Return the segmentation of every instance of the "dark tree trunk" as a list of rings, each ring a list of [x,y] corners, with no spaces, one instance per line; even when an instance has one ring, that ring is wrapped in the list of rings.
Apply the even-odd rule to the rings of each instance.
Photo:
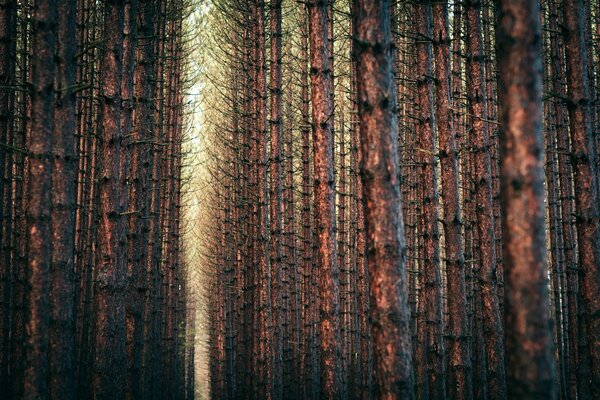
[[[147,292],[147,246],[149,235],[150,201],[151,151],[150,143],[152,139],[150,135],[153,125],[153,118],[151,97],[154,89],[153,81],[154,49],[153,5],[151,0],[140,0],[139,5],[139,13],[137,22],[139,35],[136,48],[138,60],[134,70],[134,93],[136,109],[132,139],[131,162],[129,178],[131,183],[130,192],[130,202],[131,214],[129,220],[129,243],[127,273],[126,323],[127,336],[128,372],[128,394],[134,399],[142,396],[143,352],[143,318],[145,311],[144,297]]]
[[[119,177],[122,152],[121,110],[122,106],[121,91],[123,57],[124,0],[106,0],[105,5],[104,25],[105,41],[101,65],[101,82],[103,86],[101,101],[101,119],[103,128],[99,143],[99,169],[98,174],[99,216],[95,270],[94,301],[94,340],[95,352],[92,373],[92,384],[94,395],[99,399],[120,398],[126,385],[125,320],[124,300],[125,254],[121,250],[125,241],[125,227],[121,204],[121,197]]]
[[[503,399],[506,395],[503,334],[498,300],[496,270],[497,262],[493,208],[493,202],[490,147],[491,143],[486,106],[486,86],[484,80],[484,53],[482,41],[481,16],[481,0],[469,0],[465,2],[467,34],[467,94],[468,106],[471,122],[470,127],[472,135],[473,161],[473,181],[476,204],[476,233],[478,237],[478,258],[476,262],[479,266],[478,279],[481,285],[482,321],[474,328],[482,331],[485,348],[485,365],[487,369],[487,381],[490,399]]]
[[[36,1],[32,17],[31,109],[31,126],[28,139],[29,161],[27,195],[26,221],[27,231],[27,284],[28,282],[25,344],[25,364],[23,399],[46,398],[48,389],[49,367],[49,334],[51,305],[50,292],[51,285],[52,227],[51,211],[52,199],[52,162],[54,115],[56,37],[58,18],[56,0]]]
[[[74,340],[75,326],[74,322],[73,283],[76,195],[75,177],[77,158],[75,151],[75,99],[73,88],[75,83],[76,19],[76,1],[59,1],[58,8],[58,24],[56,68],[56,96],[54,114],[52,183],[52,236],[51,287],[50,291],[51,309],[49,339],[49,355],[50,378],[49,397],[56,399],[69,399],[74,398],[75,383],[74,378]]]
[[[582,0],[563,0],[564,30],[566,50],[566,63],[568,91],[568,104],[571,142],[571,161],[573,166],[577,232],[581,290],[583,301],[582,317],[587,329],[588,350],[591,361],[591,379],[592,397],[600,397],[600,225],[598,185],[595,147],[591,123],[587,52],[585,39],[584,18],[586,14]]]
[[[12,142],[13,124],[14,117],[12,110],[15,104],[15,93],[11,87],[15,85],[16,31],[16,2],[9,0],[2,0],[0,4],[0,62],[0,113],[0,254],[0,305],[0,391],[8,394],[10,386],[9,370],[10,316],[11,287],[12,279],[10,272],[10,251],[12,209],[11,205],[12,199],[11,191],[12,179],[12,153],[8,146]]]

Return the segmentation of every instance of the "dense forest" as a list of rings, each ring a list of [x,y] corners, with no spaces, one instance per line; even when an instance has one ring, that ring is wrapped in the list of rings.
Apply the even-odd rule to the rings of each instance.
[[[109,399],[194,398],[193,348],[194,305],[190,293],[180,239],[181,220],[182,158],[186,48],[182,24],[189,10],[183,0],[111,0],[1,0],[0,7],[0,176],[1,253],[0,262],[0,399]]]
[[[576,399],[600,399],[600,0],[594,0],[119,0],[0,0],[0,398],[15,399]]]

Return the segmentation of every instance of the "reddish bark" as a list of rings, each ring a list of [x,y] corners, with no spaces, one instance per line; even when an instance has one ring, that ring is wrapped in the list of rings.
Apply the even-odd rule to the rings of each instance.
[[[455,399],[472,399],[471,368],[467,332],[465,273],[465,263],[462,233],[462,218],[460,205],[458,168],[455,127],[453,123],[450,72],[450,40],[448,30],[448,7],[446,1],[433,4],[435,70],[436,84],[435,88],[437,121],[439,142],[439,151],[444,219],[443,223],[445,244],[445,256],[447,281],[449,325],[449,346],[448,397]]]
[[[49,365],[48,352],[51,302],[50,293],[51,283],[50,274],[52,250],[52,223],[51,215],[52,193],[52,135],[54,127],[54,116],[56,33],[58,18],[56,0],[36,1],[32,17],[32,64],[31,81],[32,85],[31,100],[31,128],[28,139],[29,161],[27,195],[26,221],[27,231],[27,284],[28,282],[25,347],[24,399],[36,399],[46,397],[48,389]]]
[[[538,2],[532,1],[516,3],[508,1],[500,1],[497,36],[498,52],[501,140],[502,227],[504,248],[507,393],[509,397],[526,399],[555,398],[557,394],[556,390],[552,340],[550,328],[549,297],[546,264],[546,241],[545,228],[543,155],[541,88],[541,31]]]
[[[56,95],[54,115],[52,185],[52,238],[53,242],[51,266],[51,286],[50,290],[51,310],[49,340],[49,366],[50,370],[49,397],[57,399],[72,399],[75,394],[74,369],[74,335],[75,331],[73,293],[73,268],[76,200],[75,195],[75,172],[77,155],[75,151],[75,96],[73,90],[75,75],[76,28],[75,23],[76,1],[63,1],[58,4],[58,23],[56,69]]]
[[[271,144],[270,167],[270,236],[271,240],[270,249],[271,275],[273,279],[271,283],[271,303],[273,307],[273,318],[272,322],[273,330],[273,398],[278,399],[283,397],[282,366],[283,347],[282,332],[282,248],[283,243],[282,228],[282,180],[283,176],[282,141],[282,14],[281,6],[282,0],[270,0],[270,16],[271,44],[270,53],[271,61],[269,90],[270,94],[270,134]]]
[[[395,84],[392,78],[392,47],[388,1],[372,2],[357,0],[353,2],[354,26],[354,42],[357,70],[359,112],[363,158],[364,163],[361,169],[363,184],[367,238],[367,260],[369,271],[371,309],[370,316],[373,343],[374,391],[376,398],[413,398],[412,362],[406,277],[404,231],[401,213],[398,161],[396,111],[392,106],[395,102]]]
[[[335,208],[333,165],[333,108],[331,94],[332,80],[329,54],[327,28],[327,5],[324,0],[308,2],[309,20],[310,65],[312,114],[315,200],[315,209],[317,244],[317,263],[319,270],[317,278],[320,309],[320,319],[319,323],[321,362],[321,397],[328,399],[338,398],[340,389],[340,376],[338,368],[340,364],[339,305],[339,292],[338,269],[335,247]]]
[[[503,399],[506,394],[503,334],[499,306],[496,271],[497,261],[494,220],[490,148],[491,144],[486,105],[486,87],[484,79],[484,58],[481,23],[481,0],[469,0],[465,2],[467,34],[467,89],[468,109],[471,121],[470,126],[472,135],[473,161],[473,181],[476,204],[476,232],[478,236],[478,279],[481,286],[482,314],[482,325],[477,325],[475,329],[481,329],[484,341],[489,394],[492,399]]]
[[[102,133],[99,152],[99,219],[95,270],[94,305],[95,353],[92,374],[92,385],[95,396],[99,399],[121,397],[125,386],[124,378],[126,374],[124,289],[125,261],[121,246],[125,241],[125,226],[122,214],[119,175],[122,154],[121,147],[121,100],[124,12],[124,0],[115,0],[105,2],[104,30],[106,42],[101,65],[101,81],[103,85],[101,108]]]
[[[579,263],[583,304],[582,317],[587,329],[588,349],[583,350],[589,353],[591,361],[591,381],[592,397],[600,397],[600,223],[598,185],[595,147],[591,123],[588,70],[589,66],[585,38],[584,19],[585,13],[582,0],[563,0],[565,46],[566,50],[566,73],[568,88],[568,105],[571,142],[571,162],[573,166]]]

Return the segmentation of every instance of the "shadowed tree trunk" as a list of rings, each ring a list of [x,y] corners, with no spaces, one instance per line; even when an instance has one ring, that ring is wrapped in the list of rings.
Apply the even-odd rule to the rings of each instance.
[[[493,209],[489,122],[486,107],[486,86],[484,80],[484,53],[482,41],[481,16],[482,0],[467,0],[465,4],[467,35],[467,92],[468,110],[471,121],[470,127],[472,136],[471,143],[467,144],[473,148],[473,161],[472,168],[476,215],[475,221],[478,249],[476,264],[479,268],[477,285],[481,285],[482,320],[474,328],[482,333],[485,347],[485,366],[487,370],[487,382],[490,399],[504,399],[506,394],[504,359],[503,328],[501,322],[498,298],[496,272],[497,260]]]
[[[53,240],[51,272],[51,305],[49,363],[50,371],[49,396],[55,399],[69,399],[74,398],[75,383],[74,378],[75,367],[74,362],[74,326],[73,280],[76,195],[75,178],[77,156],[75,149],[75,98],[73,88],[75,82],[76,18],[76,1],[58,1],[58,24],[56,68],[56,95],[54,115],[52,188],[52,236]]]
[[[0,314],[0,391],[8,394],[10,385],[9,370],[10,318],[11,313],[10,304],[10,298],[12,278],[10,272],[10,248],[11,204],[12,198],[11,193],[12,155],[7,146],[12,140],[12,124],[14,117],[12,110],[14,106],[15,96],[14,91],[10,87],[14,84],[15,80],[16,20],[16,3],[11,0],[1,0],[0,6],[0,66],[0,126],[0,176],[0,253]]]
[[[52,178],[52,137],[54,125],[54,115],[56,36],[58,17],[56,0],[39,0],[34,6],[32,18],[31,111],[31,127],[28,140],[29,158],[26,217],[27,235],[27,280],[28,284],[25,343],[25,357],[26,363],[23,394],[24,399],[35,399],[47,397],[49,366],[48,352],[49,348],[50,307],[50,273],[52,250],[51,206],[52,202],[51,188]]]
[[[124,297],[125,255],[120,250],[125,240],[125,226],[122,214],[119,175],[122,154],[121,147],[122,134],[121,129],[121,89],[123,62],[124,0],[106,0],[105,5],[104,25],[105,39],[104,50],[101,63],[101,80],[102,85],[101,110],[101,119],[103,128],[100,139],[98,180],[99,200],[99,220],[97,238],[94,297],[95,322],[94,331],[95,354],[92,370],[92,384],[94,395],[99,399],[122,397],[125,386],[126,369],[125,338],[125,301]]]
[[[566,62],[568,93],[568,104],[571,142],[571,161],[573,165],[579,261],[581,289],[583,300],[583,308],[582,317],[587,329],[588,349],[583,349],[590,354],[591,364],[591,379],[592,397],[600,397],[600,224],[598,186],[595,148],[591,122],[589,81],[587,72],[589,66],[585,39],[584,18],[586,14],[583,0],[563,0],[564,18],[564,30],[566,50]]]

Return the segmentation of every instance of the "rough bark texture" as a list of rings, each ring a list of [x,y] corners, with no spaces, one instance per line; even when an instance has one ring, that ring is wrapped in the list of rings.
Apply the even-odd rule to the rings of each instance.
[[[417,118],[417,147],[415,151],[415,158],[418,168],[423,203],[419,223],[421,230],[422,249],[420,279],[421,288],[420,292],[419,307],[424,318],[423,323],[418,324],[416,351],[417,357],[417,397],[424,399],[430,396],[437,399],[445,399],[445,370],[442,326],[440,260],[439,209],[438,182],[437,169],[435,119],[433,99],[432,36],[432,5],[430,1],[423,1],[416,7],[418,36],[416,44]]]
[[[595,147],[591,124],[587,50],[585,41],[584,14],[583,0],[563,0],[564,30],[566,49],[566,68],[567,72],[569,120],[571,140],[571,161],[573,166],[579,262],[583,308],[582,317],[587,330],[588,349],[583,350],[589,353],[591,361],[591,381],[592,397],[600,397],[600,225],[598,185]]]
[[[120,250],[125,240],[125,226],[121,208],[119,174],[122,154],[121,147],[121,109],[122,101],[121,96],[124,14],[124,0],[106,0],[105,5],[104,25],[105,39],[104,50],[102,58],[101,79],[102,85],[101,117],[103,128],[99,144],[100,164],[98,173],[99,207],[99,221],[97,239],[94,303],[95,313],[94,338],[95,352],[93,364],[92,379],[93,392],[97,399],[108,399],[122,396],[126,383],[124,379],[126,366],[125,341],[125,300],[124,296],[125,272],[125,255]]]
[[[339,367],[341,360],[339,326],[339,292],[338,269],[335,245],[335,203],[333,165],[333,107],[331,101],[331,68],[329,64],[329,54],[327,30],[327,2],[322,0],[308,2],[309,18],[310,69],[311,85],[312,119],[314,167],[315,208],[318,273],[318,290],[320,309],[320,319],[319,323],[321,360],[321,397],[329,399],[337,398],[340,390],[340,380]]]
[[[75,220],[76,201],[75,172],[77,155],[75,151],[75,95],[73,89],[75,81],[76,19],[76,1],[59,1],[58,6],[58,24],[56,68],[56,95],[54,115],[52,187],[52,231],[51,290],[50,295],[51,305],[49,363],[50,369],[49,396],[55,399],[74,399],[74,374],[75,370],[74,359],[74,324],[73,283]]]
[[[50,309],[50,274],[52,247],[51,205],[52,201],[51,189],[52,177],[52,142],[55,87],[54,83],[56,40],[56,32],[58,20],[57,9],[57,2],[53,0],[36,1],[32,17],[32,57],[31,128],[29,135],[29,158],[27,203],[26,214],[27,238],[27,282],[29,286],[27,298],[27,321],[25,339],[25,366],[23,399],[37,399],[47,397],[49,370],[48,350],[49,346]]]
[[[152,20],[153,14],[153,5],[151,0],[141,0],[138,7],[139,13],[136,17],[138,27],[137,31],[140,37],[137,41],[136,51],[138,59],[134,69],[134,92],[136,111],[134,118],[134,129],[132,133],[130,175],[130,213],[129,221],[126,308],[126,322],[128,369],[128,382],[127,393],[130,398],[138,398],[143,394],[142,381],[143,368],[142,364],[143,342],[143,317],[145,310],[144,299],[148,285],[145,280],[147,260],[147,247],[149,232],[148,226],[150,199],[150,164],[151,158],[149,141],[153,122],[151,108],[151,95],[153,88],[153,43],[152,36],[154,32]]]
[[[490,135],[485,102],[486,98],[486,88],[484,80],[484,59],[481,23],[481,0],[468,0],[465,2],[467,35],[467,98],[470,117],[471,142],[467,145],[472,146],[473,156],[473,187],[476,204],[476,215],[475,222],[479,255],[475,261],[478,266],[478,283],[481,287],[482,317],[481,324],[476,324],[475,329],[482,331],[485,348],[485,364],[487,371],[487,382],[491,399],[503,399],[506,395],[504,360],[503,332],[500,315],[497,288],[496,268],[497,262],[493,208],[490,145]]]
[[[472,399],[471,368],[468,339],[466,307],[465,269],[464,247],[462,233],[463,224],[460,205],[458,167],[455,127],[452,114],[453,102],[451,96],[450,43],[448,23],[448,8],[447,1],[433,3],[433,33],[436,83],[435,90],[435,108],[437,119],[441,176],[441,185],[444,215],[443,224],[444,233],[449,323],[448,348],[449,365],[447,390],[449,399]]]
[[[386,399],[401,398],[409,399],[414,398],[411,345],[405,264],[405,248],[400,196],[397,139],[397,112],[394,108],[396,91],[392,75],[392,45],[390,28],[389,5],[387,1],[375,2],[355,0],[353,4],[354,22],[354,43],[356,56],[361,143],[363,158],[362,174],[367,236],[367,260],[369,271],[371,308],[370,319],[373,342],[374,394],[376,398]]]
[[[271,290],[271,303],[273,307],[273,371],[274,377],[273,398],[280,399],[283,395],[282,368],[283,345],[282,328],[282,247],[283,243],[282,228],[282,179],[283,175],[282,142],[282,29],[282,0],[270,0],[271,53],[270,84],[269,88],[270,96],[270,137],[271,141],[270,172],[270,234],[272,243],[270,249],[272,275]]]
[[[10,313],[9,309],[10,301],[10,288],[12,280],[9,271],[9,248],[7,236],[10,232],[11,218],[11,189],[12,155],[5,146],[0,146],[0,250],[1,254],[0,260],[0,390],[9,394],[9,365]],[[16,3],[11,0],[1,0],[0,5],[0,60],[0,86],[4,86],[0,91],[0,144],[7,144],[12,141],[11,128],[13,117],[11,109],[14,105],[14,91],[8,88],[14,84],[15,76],[15,59],[14,55],[16,30]]]
[[[541,31],[538,2],[532,1],[514,2],[510,0],[502,0],[499,8],[497,34],[499,79],[501,161],[502,227],[504,248],[505,318],[507,393],[509,397],[523,399],[556,398],[555,370],[550,322],[548,282],[547,278],[544,191],[541,85]]]

